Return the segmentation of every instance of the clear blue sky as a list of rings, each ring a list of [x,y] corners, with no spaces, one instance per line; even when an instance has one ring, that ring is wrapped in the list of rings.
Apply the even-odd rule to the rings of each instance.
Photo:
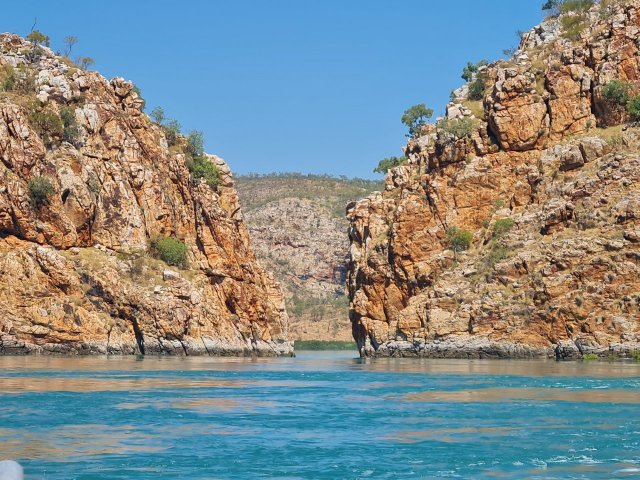
[[[542,20],[541,0],[198,0],[113,0],[98,2],[87,0],[24,0],[3,3],[0,30],[27,35],[36,16],[38,29],[51,36],[53,49],[62,49],[62,39],[69,34],[81,39],[72,55],[92,56],[96,61],[94,68],[109,78],[119,75],[132,80],[140,87],[147,102],[147,112],[157,105],[164,107],[167,117],[179,119],[185,131],[197,129],[205,133],[207,151],[224,157],[236,173],[284,171],[298,171],[375,178],[371,171],[381,158],[400,154],[406,128],[398,121],[405,108],[417,103],[426,103],[441,114],[451,90],[461,84],[460,73],[467,60],[500,59],[503,49],[517,45],[516,30],[527,30]]]

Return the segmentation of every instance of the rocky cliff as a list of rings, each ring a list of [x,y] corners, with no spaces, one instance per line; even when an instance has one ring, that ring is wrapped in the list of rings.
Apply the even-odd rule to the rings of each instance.
[[[348,282],[353,333],[362,355],[385,355],[471,357],[507,356],[512,357],[547,356],[574,357],[590,353],[601,355],[626,354],[640,348],[640,137],[640,129],[624,124],[630,120],[624,95],[615,97],[612,81],[630,97],[640,92],[640,1],[602,1],[585,10],[566,11],[526,33],[512,59],[481,66],[471,84],[455,91],[445,119],[425,127],[406,145],[407,164],[388,172],[385,190],[347,207],[351,241]],[[468,101],[468,91],[480,78],[482,101]]]
[[[290,321],[290,336],[295,340],[352,341],[345,285],[346,275],[346,261],[349,245],[346,233],[348,225],[344,216],[344,205],[348,202],[363,197],[382,186],[382,182],[372,180],[339,178],[317,175],[282,174],[237,177],[236,182],[247,224],[259,261],[275,275],[283,289]]]
[[[242,354],[283,355],[292,353],[283,298],[276,281],[256,263],[229,168],[220,157],[207,155],[197,159],[202,170],[216,175],[215,182],[193,174],[185,138],[175,134],[168,143],[169,130],[151,121],[142,111],[143,102],[133,84],[118,77],[108,81],[97,73],[80,68],[41,45],[32,44],[15,35],[3,34],[0,40],[0,158],[0,353],[95,353]],[[186,257],[179,269],[153,257],[153,243],[170,237]]]

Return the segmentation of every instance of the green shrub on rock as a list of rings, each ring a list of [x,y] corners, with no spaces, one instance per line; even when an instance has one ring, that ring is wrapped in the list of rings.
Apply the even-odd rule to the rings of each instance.
[[[492,270],[495,266],[495,265],[508,257],[510,252],[508,248],[503,245],[499,243],[493,243],[487,254],[483,259],[487,268]]]
[[[635,96],[629,100],[627,108],[631,118],[634,121],[640,121],[640,96]]]
[[[63,140],[70,143],[74,145],[78,145],[81,135],[80,130],[76,120],[75,111],[74,107],[63,107],[60,112],[60,117],[62,121],[63,125]]]
[[[581,12],[585,12],[591,8],[595,4],[595,0],[561,0],[559,7],[560,13]]]
[[[211,188],[216,189],[220,183],[220,173],[218,168],[204,155],[194,157],[187,165],[194,181],[202,178]]]
[[[405,155],[398,157],[394,156],[385,158],[380,161],[377,166],[373,171],[375,173],[385,174],[391,169],[404,164],[408,161]]]
[[[180,137],[180,133],[181,127],[180,123],[176,120],[171,120],[162,126],[169,146],[174,146],[177,144]]]
[[[602,97],[607,103],[615,105],[627,105],[630,99],[630,85],[626,82],[618,80],[613,80],[606,84],[602,89]]]
[[[32,205],[37,209],[38,209],[44,205],[49,203],[49,198],[54,192],[54,188],[51,182],[47,177],[37,176],[30,180],[28,184],[29,194]]]
[[[472,233],[468,231],[460,229],[456,227],[449,227],[446,231],[447,240],[449,245],[456,253],[468,250],[471,245],[473,237]]]
[[[586,13],[595,3],[595,0],[547,0],[542,7],[543,10],[548,12],[552,16],[562,15],[560,21],[562,28],[563,36],[568,39],[574,40],[580,37],[581,33],[588,27],[588,19]]]
[[[187,145],[186,149],[188,154],[194,158],[204,155],[204,137],[202,132],[193,130],[188,136],[187,139]]]
[[[569,15],[561,17],[561,24],[563,33],[563,37],[572,40],[577,40],[588,25],[586,17],[583,15],[577,14],[579,15]]]
[[[541,9],[548,12],[553,16],[556,16],[560,14],[564,14],[572,12],[585,12],[595,4],[595,0],[546,0]]]
[[[468,100],[474,101],[478,101],[483,99],[486,85],[484,79],[479,75],[474,82],[471,83],[469,87]]]
[[[0,68],[0,90],[6,92],[12,91],[16,88],[17,80],[15,69],[10,65],[6,65]]]
[[[157,237],[151,240],[152,253],[158,258],[163,261],[168,265],[181,267],[185,268],[187,264],[187,255],[188,249],[185,243],[171,237]]]
[[[468,82],[470,82],[481,67],[488,65],[489,62],[486,60],[482,60],[476,64],[470,63],[472,62],[467,62],[467,65],[463,68],[463,72],[461,78]]]
[[[140,107],[142,111],[144,111],[146,106],[146,101],[142,96],[141,90],[139,86],[135,85],[132,90],[136,95],[141,102],[141,106]]]
[[[443,131],[454,136],[459,139],[468,138],[472,136],[475,126],[475,122],[471,118],[465,117],[464,118],[454,119],[442,119],[437,124],[438,128]]]
[[[42,139],[46,146],[50,147],[63,138],[64,134],[64,125],[62,119],[54,112],[45,108],[36,101],[30,105],[31,109],[28,115],[28,119],[31,126]]]
[[[29,68],[22,64],[18,66],[18,68],[14,70],[15,74],[15,82],[12,86],[15,91],[29,95],[33,95],[35,93],[36,85],[36,74],[34,70]]]
[[[496,221],[493,226],[492,231],[492,235],[494,238],[499,237],[509,232],[514,225],[514,220],[510,218],[504,218]]]

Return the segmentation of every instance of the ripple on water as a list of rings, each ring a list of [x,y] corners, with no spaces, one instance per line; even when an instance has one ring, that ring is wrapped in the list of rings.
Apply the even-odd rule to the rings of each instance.
[[[45,459],[49,462],[63,462],[78,459],[83,459],[89,456],[152,453],[163,451],[168,448],[152,444],[156,436],[139,431],[135,425],[127,425],[113,426],[98,424],[83,424],[81,425],[70,425],[33,432],[26,432],[22,429],[4,429],[0,441],[0,452],[7,458]]]
[[[390,479],[421,478],[580,479],[631,478],[640,474],[640,364],[558,364],[554,362],[512,362],[386,359],[361,361],[343,353],[304,354],[295,359],[194,359],[176,358],[70,359],[60,358],[0,359],[0,456],[12,456],[26,465],[29,480],[60,478],[115,480],[142,480],[166,478],[219,479],[256,478],[291,479]]]
[[[477,403],[488,403],[518,401],[524,400],[566,402],[595,403],[617,403],[640,404],[640,396],[637,391],[620,389],[594,390],[558,388],[479,388],[475,389],[453,390],[431,390],[408,394],[403,397],[405,401],[438,402]]]

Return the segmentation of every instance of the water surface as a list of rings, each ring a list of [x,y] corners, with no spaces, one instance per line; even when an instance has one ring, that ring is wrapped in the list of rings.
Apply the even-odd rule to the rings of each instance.
[[[255,359],[94,357],[84,358],[36,357],[0,357],[0,457],[15,458],[25,465],[28,479],[233,479],[256,478],[287,479],[401,479],[410,478],[567,479],[634,478],[640,477],[640,365],[631,363],[392,359],[360,360],[351,352],[300,352],[297,358]]]

